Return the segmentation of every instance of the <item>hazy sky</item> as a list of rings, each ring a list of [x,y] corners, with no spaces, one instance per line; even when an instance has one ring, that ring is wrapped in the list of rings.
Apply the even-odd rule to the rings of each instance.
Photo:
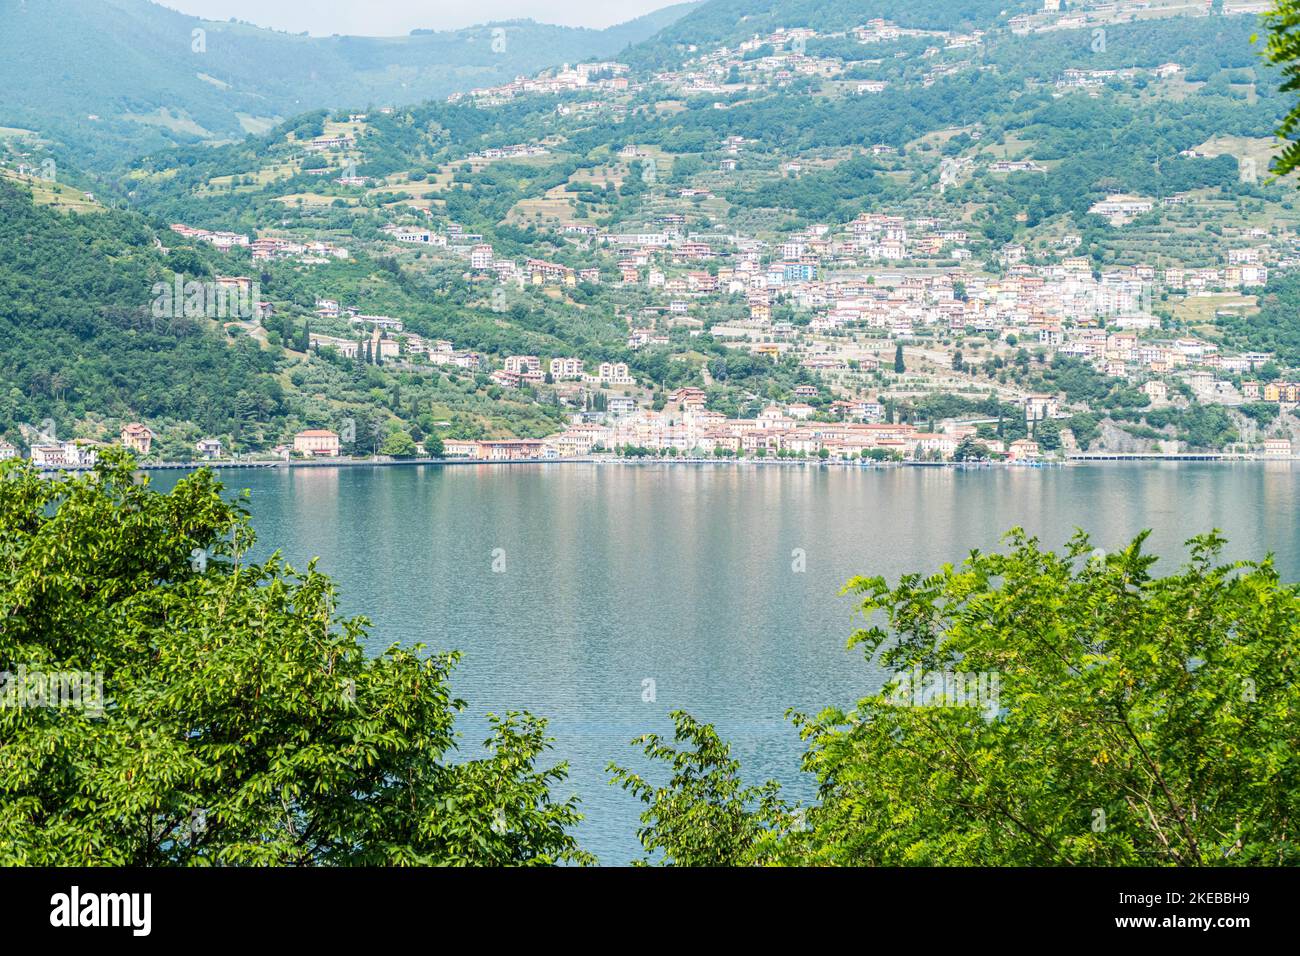
[[[405,34],[414,28],[451,29],[494,20],[530,18],[539,22],[577,26],[604,27],[629,20],[656,9],[670,5],[678,0],[475,0],[471,2],[449,2],[445,0],[157,0],[167,7],[212,20],[241,19],[261,26],[297,32],[308,31],[315,35],[342,34],[392,36]]]

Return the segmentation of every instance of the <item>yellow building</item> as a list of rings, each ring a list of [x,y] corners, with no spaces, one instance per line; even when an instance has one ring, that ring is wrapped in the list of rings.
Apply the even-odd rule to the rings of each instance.
[[[123,427],[120,436],[122,444],[129,450],[141,456],[148,456],[154,435],[148,427],[140,423],[129,423]]]

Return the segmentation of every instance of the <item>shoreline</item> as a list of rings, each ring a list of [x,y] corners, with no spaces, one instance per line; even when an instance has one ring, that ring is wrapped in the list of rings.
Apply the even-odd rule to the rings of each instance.
[[[1006,469],[1051,469],[1083,464],[1198,462],[1220,464],[1248,464],[1296,462],[1300,456],[1280,457],[1233,455],[1218,453],[1187,453],[1171,455],[1110,453],[1082,453],[1055,459],[1010,462],[1004,461],[826,461],[811,459],[670,457],[614,457],[598,456],[496,460],[457,458],[363,459],[340,458],[296,461],[205,461],[144,463],[137,466],[140,471],[191,471],[207,468],[218,470],[352,468],[358,467],[571,465],[711,465],[745,467],[837,468],[855,470],[871,470],[901,468],[939,468],[963,470]],[[91,471],[94,466],[47,469],[43,473]]]

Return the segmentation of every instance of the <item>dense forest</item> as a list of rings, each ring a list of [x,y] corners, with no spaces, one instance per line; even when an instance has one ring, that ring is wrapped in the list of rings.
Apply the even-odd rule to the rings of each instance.
[[[257,273],[262,293],[280,305],[277,313],[250,325],[154,314],[155,283],[172,283],[177,274],[197,280],[250,268],[246,255],[242,262],[155,231],[136,214],[112,211],[87,215],[65,214],[34,204],[25,190],[0,182],[0,322],[4,322],[3,355],[8,384],[0,414],[8,439],[23,444],[21,425],[52,421],[61,436],[113,438],[121,420],[149,420],[159,432],[166,453],[187,457],[192,442],[203,436],[223,437],[234,450],[265,449],[303,427],[337,427],[345,417],[357,423],[357,451],[373,451],[395,427],[420,437],[433,430],[433,413],[451,423],[451,437],[487,437],[501,432],[541,435],[553,430],[555,409],[506,400],[480,376],[447,376],[391,370],[293,350],[307,331],[313,301],[323,288],[350,301],[412,315],[412,326],[430,336],[445,334],[488,350],[512,350],[555,339],[527,331],[531,311],[524,305],[515,313],[518,325],[502,329],[486,306],[477,314],[453,307],[424,304],[430,291],[365,259],[338,264],[308,284],[289,267]],[[165,256],[158,243],[163,238],[173,246]]]
[[[22,190],[0,181],[0,347],[7,384],[0,417],[11,429],[20,422],[37,423],[48,417],[61,424],[92,417],[191,420],[205,433],[238,433],[240,419],[274,418],[284,412],[284,395],[275,377],[276,361],[249,338],[226,341],[206,323],[187,318],[159,319],[153,315],[153,285],[169,274],[152,232],[136,215],[112,212],[83,216],[63,214],[34,205]]]

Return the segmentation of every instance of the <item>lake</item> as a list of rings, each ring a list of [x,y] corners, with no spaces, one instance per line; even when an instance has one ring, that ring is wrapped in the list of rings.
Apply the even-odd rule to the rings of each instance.
[[[1057,549],[1082,525],[1099,548],[1116,549],[1145,527],[1166,572],[1182,558],[1187,537],[1216,527],[1228,535],[1228,558],[1260,557],[1273,550],[1285,579],[1300,579],[1300,470],[1291,462],[1247,463],[1104,463],[1044,469],[849,468],[684,464],[555,464],[308,468],[223,471],[228,490],[249,489],[261,556],[276,548],[296,567],[315,557],[341,588],[341,612],[370,617],[372,652],[396,641],[464,652],[452,686],[469,704],[463,749],[472,754],[485,735],[482,714],[522,708],[550,718],[556,759],[570,762],[568,787],[583,799],[582,843],[606,864],[627,863],[641,852],[635,834],[641,804],[608,783],[607,762],[636,762],[629,741],[638,734],[670,729],[667,713],[680,708],[714,724],[731,741],[752,783],[775,777],[801,800],[814,795],[797,770],[801,744],[784,713],[852,703],[879,688],[885,677],[845,643],[855,626],[852,601],[839,591],[853,575],[930,571],[975,549],[994,549],[1005,531],[1019,525]],[[171,486],[176,474],[159,474],[155,486]]]

